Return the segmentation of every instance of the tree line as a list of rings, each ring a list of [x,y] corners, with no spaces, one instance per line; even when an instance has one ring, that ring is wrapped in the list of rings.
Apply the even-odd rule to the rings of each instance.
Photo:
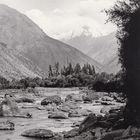
[[[94,66],[89,64],[86,64],[81,67],[79,63],[74,66],[70,63],[62,68],[59,67],[59,63],[57,63],[53,66],[51,65],[49,66],[48,75],[46,78],[40,78],[38,77],[34,78],[30,78],[28,77],[18,80],[13,79],[12,81],[9,81],[2,77],[0,77],[0,89],[11,88],[17,89],[21,89],[21,88],[25,89],[29,87],[33,88],[38,87],[61,87],[59,88],[68,87],[87,87],[94,90],[98,91],[113,92],[121,92],[123,83],[121,81],[121,75],[122,73],[120,72],[116,75],[104,73],[105,72],[100,73],[96,73],[95,70]]]

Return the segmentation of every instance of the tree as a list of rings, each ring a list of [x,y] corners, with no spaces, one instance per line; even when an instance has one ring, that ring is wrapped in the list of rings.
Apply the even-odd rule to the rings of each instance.
[[[82,71],[84,74],[88,74],[88,72],[87,65],[85,63],[83,67],[82,66]]]
[[[122,69],[124,74],[123,77],[124,88],[124,92],[126,96],[128,101],[127,102],[125,113],[125,120],[128,125],[136,125],[140,126],[140,1],[138,0],[130,0],[126,1],[118,1],[115,5],[114,7],[107,11],[106,11],[109,16],[109,21],[110,21],[116,24],[118,28],[117,37],[119,41],[120,46],[119,53],[119,59],[122,65]]]
[[[22,79],[19,81],[21,85],[22,85],[24,89],[27,89],[29,86],[30,78],[28,77],[24,79]]]
[[[69,75],[73,74],[74,70],[73,71],[73,67],[71,63],[70,62],[67,68],[67,75]]]
[[[9,85],[9,81],[5,78],[1,76],[0,77],[0,89],[7,88]]]
[[[74,69],[74,73],[77,74],[79,74],[81,71],[81,67],[79,63],[77,63]]]
[[[49,69],[48,73],[49,77],[53,77],[53,74],[52,67],[53,66],[49,65]]]

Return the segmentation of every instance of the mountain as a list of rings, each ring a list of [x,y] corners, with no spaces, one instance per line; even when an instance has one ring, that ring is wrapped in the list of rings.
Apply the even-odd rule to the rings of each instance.
[[[16,51],[9,49],[8,50],[6,45],[7,44],[5,44],[1,42],[0,43],[0,75],[4,77],[9,80],[14,79],[12,78],[16,79],[20,79],[26,77],[38,77],[43,76],[43,74],[39,68],[32,64],[32,62],[30,61],[19,53],[19,52],[15,50]]]
[[[118,46],[116,37],[114,32],[109,34],[105,36],[94,37],[90,31],[89,32],[89,28],[83,28],[83,31],[80,35],[76,36],[71,35],[71,37],[66,39],[63,39],[61,40],[68,44],[72,46],[73,46],[81,51],[91,57],[98,62],[103,65],[107,64],[112,58],[115,55],[117,55]]]
[[[121,66],[118,62],[118,51],[119,45],[117,43],[117,39],[115,33],[116,32],[111,33],[110,34],[105,36],[99,37],[94,40],[92,49],[86,54],[91,57],[103,65],[102,69],[101,67],[101,72],[112,73],[114,73],[115,74],[121,70]]]
[[[0,57],[5,58],[6,58],[7,63],[10,63],[11,67],[16,67],[16,70],[21,71],[17,74],[21,73],[21,77],[23,73],[25,73],[30,76],[37,75],[41,76],[43,75],[41,74],[46,75],[48,70],[49,65],[53,65],[57,62],[59,62],[60,66],[66,65],[66,64],[70,62],[73,64],[79,63],[82,65],[86,63],[93,64],[98,72],[101,66],[98,62],[97,62],[78,50],[66,44],[52,38],[47,35],[34,23],[26,16],[15,10],[5,5],[0,5],[0,42],[5,45],[4,51],[5,56],[4,57],[2,52]],[[0,60],[0,65],[5,65],[7,64],[5,62]],[[3,72],[4,70],[0,70],[0,75],[3,75]],[[3,49],[2,45],[0,45],[0,49],[2,50]],[[7,67],[5,66],[5,71],[7,71]],[[23,68],[26,68],[26,72],[24,71],[25,69]],[[15,72],[15,69],[13,69],[13,72]],[[8,59],[10,56],[10,60]]]
[[[79,34],[75,34],[73,31],[72,33],[69,37],[65,38],[63,38],[60,40],[78,49],[82,52],[86,54],[93,48],[93,43],[95,42],[96,38],[91,35],[93,34],[89,31],[89,27],[83,27],[83,32],[82,30]]]
[[[94,37],[91,32],[87,29],[84,28],[82,33],[80,35],[76,36],[71,35],[71,37],[67,39],[65,39],[61,40],[68,44],[73,46],[89,56],[95,60],[103,66],[101,69],[103,70],[104,69],[105,71],[108,66],[115,66],[114,69],[110,68],[111,69],[105,72],[112,73],[116,72],[115,73],[121,68],[117,65],[118,60],[117,62],[118,56],[117,57],[118,48],[117,39],[114,32],[107,35],[98,37]]]

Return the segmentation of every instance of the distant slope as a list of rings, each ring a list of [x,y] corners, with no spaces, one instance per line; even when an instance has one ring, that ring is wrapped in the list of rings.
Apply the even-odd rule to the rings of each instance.
[[[30,68],[26,72],[29,76],[31,71],[31,75],[34,73],[38,73],[39,71],[34,71],[34,70],[33,66],[38,67],[40,71],[41,72],[40,76],[43,73],[47,74],[49,65],[54,65],[54,63],[59,62],[61,67],[66,64],[70,62],[73,64],[79,63],[82,65],[86,63],[89,63],[95,66],[95,67],[98,72],[101,66],[98,62],[97,62],[81,52],[74,48],[61,42],[51,38],[44,33],[36,24],[32,22],[29,18],[15,10],[5,5],[0,5],[0,42],[2,42],[7,45],[5,50],[9,51],[9,49],[11,54],[14,58],[13,52],[17,51],[16,52],[22,56],[15,57],[19,58],[19,60],[24,58],[29,61],[27,61],[23,63],[23,61],[18,62],[18,65],[21,64],[24,70],[27,64],[25,64],[29,62],[31,63]],[[0,61],[1,65],[5,65],[5,61]],[[19,75],[24,73],[20,67],[20,70]],[[14,66],[14,62],[17,62],[13,59],[11,60],[13,64]],[[8,68],[6,67],[2,68],[6,70]],[[0,75],[3,75],[3,72],[1,72]],[[8,55],[7,53],[7,57],[9,57]]]
[[[96,60],[103,65],[105,65],[109,63],[114,57],[115,56],[117,56],[118,47],[117,40],[115,36],[115,33],[112,33],[106,36],[99,37],[95,39],[92,45],[92,49],[87,53],[88,55],[89,56]]]
[[[117,64],[117,60],[118,46],[116,37],[114,32],[108,35],[104,36],[97,37],[93,37],[91,32],[88,31],[90,30],[83,30],[82,34],[81,34],[78,36],[72,36],[68,39],[61,40],[77,48],[95,60],[100,63],[103,67],[100,69],[110,73],[116,73],[120,68],[119,64],[118,66]],[[113,65],[113,69],[112,67]],[[107,68],[108,67],[110,68]]]
[[[100,72],[105,72],[111,74],[111,73],[115,74],[121,70],[121,65],[122,64],[118,63],[118,57],[116,56],[113,58],[112,59],[109,63],[108,61],[108,64],[107,64],[102,68]]]
[[[78,36],[71,36],[70,38],[66,39],[62,39],[65,43],[69,43],[68,44],[73,46],[89,56],[98,62],[103,65],[107,64],[112,58],[113,57],[117,54],[118,47],[117,40],[115,36],[115,33],[112,33],[108,35],[104,36],[97,37],[93,37],[91,32],[89,30],[85,30],[85,28],[82,33]]]

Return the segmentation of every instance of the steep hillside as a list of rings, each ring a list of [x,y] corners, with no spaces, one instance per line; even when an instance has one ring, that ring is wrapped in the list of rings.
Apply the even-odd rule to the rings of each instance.
[[[115,36],[115,33],[112,33],[106,36],[100,37],[99,37],[95,39],[94,40],[93,45],[92,43],[92,48],[87,54],[91,57],[96,60],[103,65],[105,65],[111,61],[114,57],[115,56],[117,56],[118,47],[117,40]]]
[[[112,33],[108,35],[104,36],[97,37],[93,37],[92,33],[88,30],[83,30],[83,32],[78,36],[72,36],[68,39],[62,39],[65,43],[69,43],[68,44],[73,46],[89,56],[98,62],[103,65],[107,64],[114,56],[115,55],[117,55],[118,46],[117,44],[117,40],[115,36],[115,33]]]
[[[25,77],[34,77],[39,76],[37,77],[43,76],[43,74],[39,68],[38,68],[34,65],[26,58],[19,53],[19,52],[8,49],[7,48],[6,44],[5,44],[1,42],[0,43],[0,75],[8,79],[8,80],[12,80],[13,78],[18,79]]]
[[[79,35],[75,35],[73,32],[72,35],[70,37],[64,38],[63,37],[62,41],[78,49],[82,52],[86,54],[93,48],[93,43],[95,42],[96,38],[92,36],[92,33],[87,29],[83,28],[83,30]]]
[[[82,34],[81,34],[78,36],[72,36],[68,39],[63,39],[62,41],[71,45],[88,55],[88,56],[92,58],[98,62],[103,66],[101,69],[101,71],[104,70],[109,73],[116,73],[120,68],[119,64],[118,66],[117,63],[118,62],[117,59],[118,47],[116,36],[115,38],[115,33],[112,33],[108,35],[104,36],[97,37],[93,37],[92,33],[88,30],[83,30]],[[110,67],[115,66],[112,68]]]
[[[31,68],[31,67],[35,65],[41,69],[42,73],[47,73],[49,65],[53,65],[54,63],[59,62],[61,67],[62,66],[70,62],[73,64],[79,63],[82,65],[86,63],[89,63],[94,65],[97,71],[99,71],[100,67],[101,67],[99,63],[74,48],[61,42],[51,38],[44,33],[36,24],[32,22],[29,18],[15,10],[4,5],[0,5],[0,42],[2,42],[5,44],[8,51],[10,50],[11,54],[16,51],[17,52],[25,58],[31,63],[30,68],[35,74],[34,68]],[[27,63],[23,63],[25,64],[19,62],[23,67]],[[0,61],[1,65],[2,65],[6,64],[2,61]],[[24,73],[21,68],[19,73]],[[19,61],[21,56],[19,56],[18,55]],[[2,74],[4,73],[0,73],[0,75]]]

